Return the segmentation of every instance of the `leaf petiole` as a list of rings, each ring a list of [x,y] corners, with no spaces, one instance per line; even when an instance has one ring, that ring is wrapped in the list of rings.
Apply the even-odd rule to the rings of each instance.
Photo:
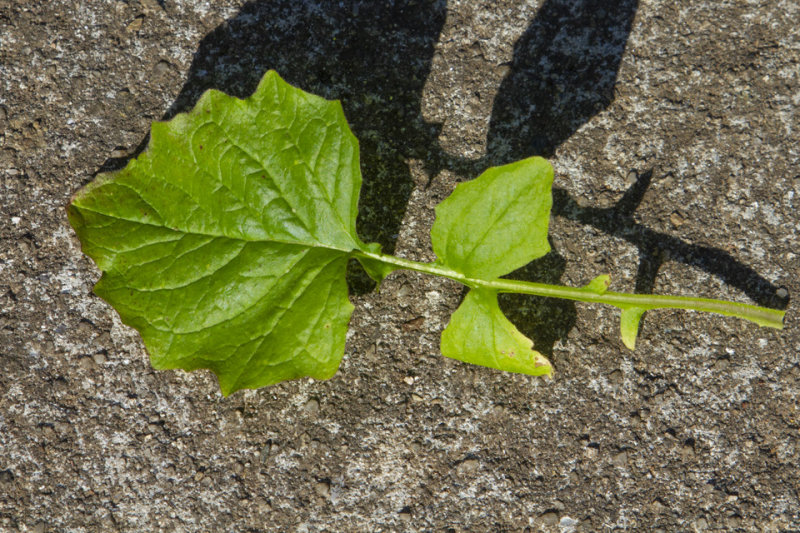
[[[669,308],[708,312],[745,319],[761,326],[782,329],[785,312],[749,304],[696,297],[605,292],[600,293],[587,287],[571,287],[500,278],[492,280],[483,280],[470,278],[460,273],[433,263],[419,262],[386,254],[357,251],[353,255],[384,263],[395,269],[405,269],[448,278],[474,289],[487,289],[502,293],[528,294],[532,295],[611,305],[623,309],[637,308],[644,311]]]

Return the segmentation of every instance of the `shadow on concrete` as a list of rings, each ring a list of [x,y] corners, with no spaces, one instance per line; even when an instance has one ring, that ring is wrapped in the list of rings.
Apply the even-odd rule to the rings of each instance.
[[[546,0],[529,26],[515,45],[510,71],[502,82],[494,103],[487,140],[487,155],[468,173],[474,176],[486,167],[508,163],[535,155],[550,157],[557,147],[594,116],[611,103],[619,67],[637,7],[637,0],[606,2],[602,0]],[[524,334],[532,338],[537,349],[551,357],[554,342],[566,335],[576,322],[574,302],[539,297],[502,295],[500,299],[501,308]],[[565,267],[565,259],[554,249],[548,255],[511,274],[515,278],[548,283],[559,283]],[[554,213],[563,212],[563,191],[556,191]]]
[[[446,0],[347,0],[336,2],[317,0],[268,0],[248,2],[235,17],[220,25],[200,42],[184,86],[164,119],[191,108],[205,89],[214,88],[243,98],[252,93],[266,70],[275,69],[291,84],[327,98],[341,100],[349,123],[361,145],[361,166],[364,179],[359,208],[358,227],[363,240],[378,242],[391,254],[413,184],[405,159],[422,159],[433,176],[444,167],[473,178],[486,168],[535,155],[547,156],[612,101],[617,73],[637,8],[637,0],[608,3],[602,0],[546,0],[516,45],[512,62],[496,98],[489,127],[487,156],[477,161],[455,158],[442,151],[437,140],[442,125],[425,121],[421,114],[421,97],[446,13]],[[634,222],[633,215],[652,179],[652,169],[639,173],[637,181],[615,207],[605,209],[581,207],[566,190],[555,188],[553,214],[584,223],[633,243],[641,253],[636,292],[651,292],[657,271],[667,257],[703,269],[742,290],[760,305],[785,307],[788,301],[775,293],[779,289],[723,251],[699,246],[648,229]],[[504,294],[500,304],[543,353],[551,354],[553,343],[573,327],[576,315],[573,303],[526,296],[526,301]],[[514,277],[557,284],[564,270],[564,259],[555,251],[514,273]],[[351,269],[348,280],[352,291],[361,294],[374,286],[360,270]],[[124,167],[128,159],[107,161],[102,170]],[[145,149],[146,138],[132,157]]]
[[[360,235],[366,242],[379,242],[387,253],[392,253],[413,185],[406,158],[427,159],[429,150],[434,149],[441,125],[424,122],[421,113],[421,94],[429,73],[435,46],[445,19],[446,5],[444,0],[397,0],[382,2],[367,0],[326,1],[322,0],[265,0],[248,2],[234,17],[220,25],[201,41],[180,94],[163,118],[191,109],[204,91],[213,88],[238,97],[250,96],[267,70],[274,69],[290,84],[326,98],[341,100],[348,122],[359,141],[363,182],[359,206],[358,225]],[[360,268],[351,268],[347,277],[352,290],[359,294],[375,286]],[[122,167],[127,160],[107,162],[103,170]],[[148,144],[146,138],[132,157],[139,154]]]
[[[501,84],[493,106],[487,142],[487,155],[479,160],[455,159],[440,150],[430,167],[435,171],[445,167],[473,179],[489,166],[501,165],[536,155],[548,157],[579,128],[612,102],[618,70],[638,4],[638,0],[624,0],[612,3],[601,0],[546,0],[530,25],[515,46],[510,71]],[[655,169],[636,169],[637,180],[614,207],[606,208],[582,207],[564,189],[554,188],[553,214],[594,227],[610,235],[622,238],[638,248],[640,259],[636,279],[635,293],[651,293],[660,267],[668,260],[679,261],[707,272],[742,291],[759,305],[785,309],[788,304],[788,294],[724,251],[686,242],[676,237],[654,231],[637,223],[633,216],[652,180]],[[500,295],[501,307],[542,352],[551,355],[553,343],[566,334],[576,321],[573,303],[541,298]],[[557,284],[563,272],[563,259],[555,251],[514,273],[510,277]]]

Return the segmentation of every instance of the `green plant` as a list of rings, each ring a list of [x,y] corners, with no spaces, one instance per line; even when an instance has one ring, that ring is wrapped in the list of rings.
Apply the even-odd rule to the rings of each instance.
[[[361,242],[355,228],[361,179],[358,146],[339,105],[293,88],[272,71],[266,74],[253,95],[243,101],[212,90],[204,94],[194,109],[167,122],[153,123],[149,148],[120,171],[101,175],[77,193],[67,211],[85,251],[104,272],[94,291],[116,308],[124,322],[140,331],[155,368],[210,369],[218,376],[223,395],[303,376],[325,379],[335,374],[344,352],[346,331],[352,310],[344,275],[348,261],[355,257],[378,283],[395,269],[407,269],[454,279],[470,289],[442,335],[441,350],[444,356],[475,364],[533,375],[551,374],[552,366],[499,310],[497,293],[512,292],[608,304],[621,308],[621,333],[624,344],[633,350],[641,315],[649,309],[674,308],[707,311],[747,319],[763,326],[781,328],[784,312],[745,304],[690,297],[625,294],[607,291],[610,276],[602,275],[580,289],[500,278],[549,252],[547,234],[551,205],[552,167],[538,156],[488,170],[475,180],[461,184],[438,206],[431,237],[437,262],[421,263],[381,253],[379,245]]]

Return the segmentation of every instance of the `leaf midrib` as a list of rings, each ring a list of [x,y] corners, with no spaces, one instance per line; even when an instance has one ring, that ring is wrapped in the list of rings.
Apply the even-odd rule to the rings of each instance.
[[[203,232],[194,230],[178,229],[141,220],[113,215],[83,205],[73,204],[77,209],[91,212],[117,220],[168,230],[180,234],[195,235],[216,238],[222,238],[244,242],[269,243],[304,246],[311,248],[323,248],[348,254],[356,250],[361,250],[357,247],[349,248],[343,248],[318,242],[292,241],[292,240],[272,238],[256,238],[250,239],[246,238],[208,232]]]

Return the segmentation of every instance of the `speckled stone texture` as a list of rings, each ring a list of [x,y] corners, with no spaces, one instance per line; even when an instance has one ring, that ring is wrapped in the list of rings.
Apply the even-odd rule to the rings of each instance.
[[[337,531],[800,531],[800,333],[791,296],[800,293],[800,148],[800,8],[795,0],[620,0],[437,1],[204,0],[0,0],[0,531],[52,532]],[[355,267],[350,278],[355,309],[341,372],[327,382],[299,381],[222,398],[210,373],[153,372],[140,340],[91,289],[100,272],[81,252],[63,210],[72,194],[101,170],[117,168],[145,146],[149,123],[187,109],[208,86],[245,96],[268,67],[305,89],[341,101],[362,145],[365,186],[359,221],[364,236],[413,259],[432,260],[428,233],[436,205],[460,182],[489,166],[536,154],[549,156],[556,170],[551,254],[515,275],[576,285],[608,272],[616,290],[704,295],[787,308],[786,329],[776,331],[713,315],[663,311],[646,316],[635,353],[621,346],[615,309],[510,296],[501,305],[557,367],[551,382],[461,364],[439,356],[437,339],[463,292],[450,282],[409,273],[394,273],[376,294]]]

